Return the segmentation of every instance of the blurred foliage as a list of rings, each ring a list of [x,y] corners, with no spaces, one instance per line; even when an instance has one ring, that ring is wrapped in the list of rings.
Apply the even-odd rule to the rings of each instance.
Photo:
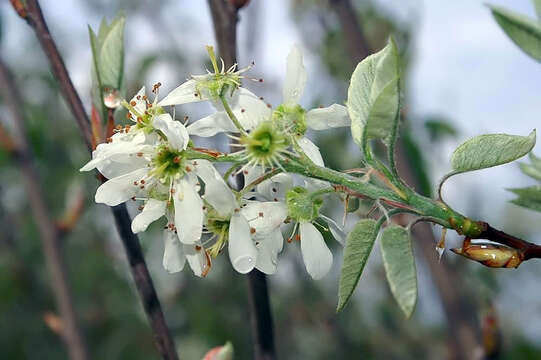
[[[424,121],[424,125],[428,132],[430,140],[434,142],[440,141],[448,137],[455,137],[458,135],[458,131],[452,124],[452,122],[447,119],[437,116],[431,116]]]
[[[45,192],[52,216],[59,218],[64,210],[66,191],[73,182],[83,183],[86,190],[85,210],[78,224],[63,240],[63,251],[66,257],[75,303],[93,359],[158,359],[148,324],[135,291],[108,209],[92,201],[97,182],[90,176],[78,174],[78,169],[88,160],[88,153],[45,62],[35,63],[32,58],[43,56],[30,34],[21,32],[19,45],[26,50],[26,55],[10,61],[26,100],[25,113]],[[427,323],[421,314],[415,313],[410,321],[405,321],[386,286],[382,266],[374,272],[377,289],[365,282],[355,304],[336,315],[336,278],[331,275],[319,282],[313,282],[305,272],[297,242],[284,245],[280,274],[270,278],[271,303],[275,317],[276,339],[280,359],[441,359],[446,352],[445,330],[441,324]],[[55,313],[55,306],[43,260],[40,241],[31,216],[17,169],[0,150],[0,221],[2,228],[0,240],[0,348],[4,359],[64,359],[66,354],[62,340],[50,325]],[[210,348],[231,341],[235,348],[235,359],[252,359],[252,347],[245,277],[232,271],[226,256],[217,259],[209,276],[203,280],[194,277],[188,269],[177,275],[168,275],[161,267],[162,242],[158,223],[142,239],[147,259],[169,324],[184,359],[198,359]],[[295,1],[295,17],[305,19],[299,23],[301,33],[308,38],[315,24],[324,23],[321,39],[307,39],[315,54],[321,54],[328,70],[343,89],[353,66],[344,50],[343,37],[325,2]],[[153,41],[172,32],[185,31],[179,25],[195,14],[178,14],[171,31],[163,31],[164,22],[157,20],[164,15],[156,5],[140,1],[120,1],[88,0],[76,3],[90,17],[110,16],[123,8],[126,12],[128,42],[138,40],[142,30],[158,29],[153,33],[143,35]],[[172,78],[185,79],[188,73],[186,60],[199,56],[175,47],[169,39],[158,53],[155,48],[126,54],[128,75],[127,92],[134,93],[157,70],[167,67]],[[366,1],[359,9],[367,35],[373,48],[382,47],[391,31],[395,33],[403,51],[407,53],[410,29],[397,26],[393,20]],[[330,167],[342,169],[359,167],[360,161],[358,148],[349,146],[351,136],[346,128],[317,135],[323,155]],[[518,334],[507,339],[504,359],[535,359],[540,357],[541,349]],[[500,291],[492,272],[480,267],[467,267],[467,274],[472,284],[485,283],[495,293]],[[200,31],[210,31],[205,20],[202,25],[182,33],[182,39],[197,39]],[[66,49],[67,65],[83,61],[76,49]],[[339,247],[335,241],[329,240],[336,264],[342,262]],[[0,13],[4,35],[16,36],[16,32],[5,29],[5,18],[14,14]],[[77,19],[75,25],[83,27],[88,19]],[[363,203],[359,211],[367,212],[371,205]],[[423,165],[418,148],[412,147],[419,158],[418,163]],[[82,89],[82,95],[90,94],[90,81],[87,89]],[[9,115],[4,111],[0,121],[9,120]],[[164,1],[160,6],[167,7],[173,1]],[[79,43],[89,44],[86,35]],[[341,102],[343,94],[333,94]],[[402,134],[403,140],[414,135]]]

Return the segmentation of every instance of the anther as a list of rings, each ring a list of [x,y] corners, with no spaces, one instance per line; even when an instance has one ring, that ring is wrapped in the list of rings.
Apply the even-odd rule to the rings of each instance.
[[[141,211],[144,209],[144,206],[142,205],[138,207],[138,210]]]
[[[178,156],[174,157],[173,161],[176,165],[177,164],[180,162],[180,158],[181,157]]]
[[[197,245],[196,244],[195,249],[196,251],[200,251],[201,250],[201,246]]]
[[[260,217],[264,217],[264,213],[263,212],[259,212],[258,215]]]
[[[185,167],[186,172],[191,172],[191,168],[188,166]]]
[[[143,153],[141,152],[139,152],[135,154],[139,157],[142,157],[143,155]]]
[[[135,181],[132,183],[136,186],[139,184],[137,183],[139,182]]]
[[[301,239],[300,235],[298,234],[295,235],[295,240],[298,241],[302,240]]]
[[[136,97],[137,100],[140,100],[141,98],[140,94],[139,96],[138,94]]]
[[[143,178],[140,182],[141,184],[145,184],[145,180]]]
[[[130,104],[131,106],[135,106],[136,104],[136,102],[135,101],[131,101]]]
[[[245,109],[241,109],[241,113],[244,113],[245,111]]]
[[[256,232],[256,229],[252,227],[250,229],[250,233],[253,234]]]

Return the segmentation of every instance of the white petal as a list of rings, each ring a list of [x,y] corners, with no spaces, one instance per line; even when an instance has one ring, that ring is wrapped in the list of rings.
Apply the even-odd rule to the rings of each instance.
[[[134,185],[134,182],[142,179],[147,173],[149,169],[142,168],[121,176],[113,178],[102,184],[97,190],[95,196],[95,201],[98,203],[103,203],[111,206],[115,206],[128,200],[142,191],[138,186]]]
[[[129,163],[134,155],[139,152],[147,150],[148,146],[127,141],[119,141],[119,142],[99,144],[92,154],[93,159],[80,169],[80,171],[89,171],[100,166],[101,163],[110,160],[120,162]]]
[[[197,93],[196,88],[196,81],[192,79],[185,82],[170,92],[165,98],[158,102],[158,106],[176,105],[201,101],[207,99],[203,99],[198,95],[194,95]]]
[[[285,199],[286,192],[293,186],[293,177],[286,173],[281,173],[274,176],[270,179],[263,182],[257,186],[257,192],[268,200],[273,201],[276,199],[281,201]]]
[[[338,104],[334,104],[328,107],[313,109],[307,112],[305,118],[308,127],[315,130],[323,130],[336,127],[341,127],[350,126],[351,122],[346,107]]]
[[[318,147],[315,144],[305,137],[303,137],[297,140],[299,145],[305,153],[316,165],[320,166],[324,166],[324,163]]]
[[[257,259],[257,249],[250,235],[250,227],[247,220],[243,216],[236,212],[231,218],[229,232],[228,250],[231,263],[234,269],[240,273],[245,274],[251,271],[255,266]]]
[[[320,217],[326,221],[329,226],[331,233],[335,239],[336,240],[343,246],[345,245],[346,234],[344,232],[341,226],[336,223],[333,219],[324,215],[320,214]]]
[[[146,109],[146,101],[142,98],[145,94],[145,86],[143,86],[134,97],[130,100],[130,104],[135,103],[134,109],[136,110],[138,114],[134,114],[135,116],[139,116],[143,115]]]
[[[134,217],[132,221],[131,228],[133,233],[136,233],[146,231],[146,230],[150,224],[161,217],[165,214],[166,205],[167,205],[166,201],[162,201],[154,199],[149,199],[145,204],[141,213]]]
[[[159,130],[166,136],[168,141],[174,149],[179,150],[177,151],[185,150],[188,144],[189,136],[187,131],[183,124],[178,121],[173,120],[169,114],[162,114],[155,117],[152,124],[154,128]]]
[[[210,137],[222,132],[238,132],[237,129],[224,111],[220,111],[208,116],[198,120],[188,126],[187,130],[190,135],[194,135],[204,137]]]
[[[189,183],[187,179],[181,179],[175,186],[175,193],[173,198],[175,213],[175,224],[180,241],[184,244],[193,244],[198,241],[201,237],[203,218],[203,202],[193,186]]]
[[[195,243],[197,244],[189,245],[184,245],[183,249],[186,255],[186,257],[191,268],[195,275],[201,277],[205,277],[210,269],[211,265],[211,260],[209,255],[208,255],[200,242]]]
[[[294,46],[291,50],[287,58],[286,75],[283,90],[283,102],[288,105],[293,105],[298,104],[300,98],[303,92],[306,83],[307,77],[306,71],[303,64],[302,54],[298,46]]]
[[[181,244],[176,234],[169,230],[164,230],[163,236],[164,242],[164,246],[163,267],[170,273],[180,272],[183,268],[186,260],[186,256],[183,250],[183,244]]]
[[[236,198],[229,187],[225,182],[223,178],[214,167],[210,161],[198,159],[193,162],[198,164],[194,166],[196,174],[202,179],[205,184],[205,190],[204,199],[222,216],[231,215],[237,204]]]
[[[98,163],[96,167],[99,172],[104,175],[107,179],[111,179],[128,173],[144,167],[148,164],[148,160],[142,157],[130,156],[129,158],[129,162],[119,159],[120,161],[103,160],[103,161]]]
[[[275,202],[272,201],[268,202],[251,202],[241,209],[241,214],[248,220],[250,225],[255,231],[253,237],[257,239],[268,236],[270,234],[280,230],[279,228],[287,217],[288,213],[286,204],[282,202]]]
[[[258,124],[271,118],[272,110],[267,104],[254,94],[248,90],[242,87],[237,90],[238,94],[237,102],[235,104],[231,105],[233,112],[245,130],[249,130],[254,129]]]
[[[281,250],[283,245],[283,238],[282,234],[279,230],[272,233],[269,237],[259,240],[257,243],[258,254],[256,268],[266,274],[275,274],[278,261],[277,259],[278,254]]]
[[[255,167],[246,168],[243,173],[245,181],[245,185],[247,185],[258,179],[259,177],[263,175],[264,171],[264,169],[260,166],[253,166]]]
[[[301,250],[303,258],[307,271],[315,281],[324,277],[331,268],[333,259],[332,254],[326,244],[321,234],[312,223],[300,223],[300,234]]]

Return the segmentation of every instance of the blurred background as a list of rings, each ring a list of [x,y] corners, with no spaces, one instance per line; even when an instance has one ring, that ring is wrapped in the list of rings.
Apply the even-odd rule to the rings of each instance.
[[[391,33],[398,41],[404,61],[404,119],[401,151],[406,169],[418,190],[428,194],[448,168],[451,151],[461,142],[480,133],[497,132],[525,135],[541,124],[541,66],[521,52],[500,30],[482,1],[352,0],[350,12],[341,0],[253,0],[239,12],[238,56],[241,67],[255,61],[251,76],[264,79],[263,84],[247,82],[246,86],[273,105],[280,104],[286,57],[293,43],[302,47],[309,80],[301,102],[306,108],[345,102],[349,77],[360,55],[353,50],[360,40],[370,52],[381,49]],[[351,304],[340,314],[335,314],[341,249],[333,244],[334,268],[322,281],[313,281],[305,271],[298,244],[285,245],[277,275],[269,277],[278,355],[280,359],[414,359],[473,358],[484,351],[494,359],[541,359],[541,298],[539,294],[541,262],[531,261],[514,270],[488,269],[446,252],[440,264],[435,262],[432,245],[415,246],[419,281],[419,300],[413,317],[406,321],[390,294],[377,248],[372,254]],[[8,1],[0,4],[0,55],[14,72],[24,98],[30,137],[52,216],[58,219],[80,207],[82,215],[62,240],[77,312],[93,359],[158,359],[109,210],[92,202],[97,180],[78,171],[89,156],[31,29],[13,11]],[[43,12],[83,101],[90,110],[91,58],[87,26],[97,29],[102,16],[111,19],[121,10],[126,16],[126,94],[128,98],[142,86],[161,81],[163,95],[193,74],[203,73],[207,59],[205,45],[215,43],[210,13],[206,1],[142,1],[68,0],[60,2],[42,1]],[[0,151],[0,347],[3,359],[60,359],[66,357],[39,239],[18,170],[5,151]],[[217,259],[207,279],[195,278],[189,269],[173,276],[163,270],[160,223],[141,236],[146,258],[168,321],[184,359],[200,359],[208,349],[229,340],[235,345],[236,359],[251,359],[252,353],[245,277],[233,271],[226,256]],[[537,243],[541,242],[540,215],[507,203],[513,197],[505,188],[532,185],[514,163],[500,167],[459,176],[446,183],[443,197],[460,212]],[[358,166],[360,154],[350,140],[348,129],[308,134],[319,145],[328,166],[344,170]],[[213,111],[199,104],[177,107],[177,118],[197,119]],[[529,0],[492,1],[533,17],[535,12]],[[194,139],[199,145],[227,150],[227,138]],[[10,114],[0,98],[0,122],[10,131]],[[351,32],[351,18],[358,20],[360,32]],[[458,243],[458,236],[449,234],[450,246]],[[433,227],[434,237],[423,241],[438,239],[440,229]],[[340,206],[329,207],[340,218]],[[359,214],[352,213],[348,222],[354,223]]]

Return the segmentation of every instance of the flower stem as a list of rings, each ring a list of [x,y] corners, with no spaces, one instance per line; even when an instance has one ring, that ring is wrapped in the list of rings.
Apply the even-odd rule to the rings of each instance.
[[[279,169],[274,169],[264,174],[253,181],[249,184],[245,186],[242,190],[238,192],[237,196],[240,198],[250,191],[255,187],[264,181],[276,175],[282,171]]]
[[[225,100],[225,96],[223,93],[219,95],[221,102],[227,114],[231,120],[237,128],[242,135],[246,136],[248,134],[247,133],[243,127],[238,119],[233,112],[226,99]]]

